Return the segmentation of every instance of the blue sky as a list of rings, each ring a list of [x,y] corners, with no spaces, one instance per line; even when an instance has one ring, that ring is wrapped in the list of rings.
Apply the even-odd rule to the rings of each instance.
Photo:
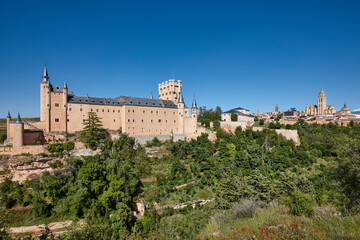
[[[0,117],[5,117],[8,109],[15,115],[19,111],[26,117],[39,116],[39,86],[44,65],[46,62],[52,85],[61,84],[66,80],[70,89],[77,95],[87,95],[101,97],[114,97],[121,95],[148,97],[151,91],[157,96],[157,84],[172,77],[182,80],[185,101],[189,107],[195,93],[198,105],[212,107],[219,105],[224,111],[234,107],[242,106],[253,111],[272,111],[277,103],[282,111],[294,107],[301,111],[307,104],[316,103],[316,97],[321,88],[325,90],[329,104],[335,104],[338,110],[346,102],[350,109],[360,108],[360,1],[210,1],[92,1],[12,1],[0,0]]]

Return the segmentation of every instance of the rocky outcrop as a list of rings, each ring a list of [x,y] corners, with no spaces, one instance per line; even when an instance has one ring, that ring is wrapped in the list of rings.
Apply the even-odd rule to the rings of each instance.
[[[51,172],[53,170],[50,165],[52,163],[56,161],[60,161],[65,164],[65,161],[59,158],[55,157],[30,156],[2,156],[0,159],[0,182],[2,182],[5,178],[9,178],[13,181],[17,181],[21,183],[25,182],[31,175],[42,175],[43,172],[47,171]]]

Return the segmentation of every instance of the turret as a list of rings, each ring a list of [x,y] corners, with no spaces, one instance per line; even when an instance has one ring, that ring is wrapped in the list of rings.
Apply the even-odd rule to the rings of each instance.
[[[40,84],[40,121],[43,122],[45,121],[46,115],[46,102],[47,88],[48,87],[50,86],[49,75],[48,77],[47,68],[45,64],[43,75],[42,76],[42,80]]]
[[[191,110],[191,114],[193,118],[197,118],[198,110],[196,101],[195,96],[194,94],[194,98],[192,104]]]
[[[153,95],[151,91],[150,98],[151,99],[153,99]]]
[[[16,122],[11,124],[12,126],[13,147],[15,148],[19,148],[23,146],[23,142],[24,138],[23,139],[24,133],[24,124],[21,120],[20,113],[18,113],[17,121]]]
[[[46,132],[50,132],[50,120],[51,102],[51,86],[50,81],[47,81],[46,85],[45,102],[45,130]]]
[[[181,108],[185,108],[185,105],[182,93],[180,93],[178,104],[178,107]]]
[[[10,131],[10,126],[11,116],[9,111],[8,110],[7,121],[7,139],[10,139],[11,136]]]
[[[47,66],[45,65],[43,74],[42,78],[42,82],[48,82],[49,81],[49,77],[47,71]]]

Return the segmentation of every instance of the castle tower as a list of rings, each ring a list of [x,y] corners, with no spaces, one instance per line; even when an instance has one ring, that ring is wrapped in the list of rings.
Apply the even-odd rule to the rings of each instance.
[[[159,95],[159,99],[164,100],[170,100],[176,103],[178,102],[181,94],[181,90],[182,86],[181,80],[178,80],[178,82],[175,82],[175,79],[171,79],[169,80],[159,84],[158,87]]]
[[[279,107],[277,103],[275,107],[275,112],[278,113],[279,111]]]
[[[317,108],[318,112],[316,112],[320,115],[324,115],[325,114],[325,110],[327,106],[326,99],[326,95],[322,88],[317,97]]]
[[[15,148],[19,148],[23,146],[24,138],[24,124],[21,120],[20,115],[20,113],[18,113],[17,121],[16,122],[11,124],[13,136],[13,141],[12,141],[14,149]]]
[[[63,110],[64,122],[63,120],[64,128],[65,132],[67,132],[67,112],[68,96],[68,89],[66,81],[64,82],[63,93]]]
[[[47,72],[47,68],[46,65],[45,65],[43,74],[41,83],[40,84],[40,121],[43,122],[45,121],[46,115],[46,95],[47,91],[46,88],[49,81],[49,77]]]
[[[193,118],[197,118],[198,110],[196,100],[194,95],[194,98],[192,104],[191,110],[191,114]]]
[[[184,134],[185,132],[185,117],[186,119],[185,110],[186,106],[185,105],[182,93],[180,93],[179,99],[177,104],[179,109],[180,116],[179,117],[179,134]]]
[[[50,81],[47,81],[45,97],[45,130],[46,132],[50,132],[51,126],[50,127],[51,122],[50,122],[51,100],[51,86]]]
[[[10,131],[10,126],[11,116],[9,111],[8,110],[7,121],[7,139],[10,139],[11,136]]]

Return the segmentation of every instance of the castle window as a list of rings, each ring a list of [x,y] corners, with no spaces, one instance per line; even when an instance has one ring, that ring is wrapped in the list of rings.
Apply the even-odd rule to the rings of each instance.
[[[151,120],[151,123],[153,123],[153,120]]]
[[[104,112],[104,109],[102,109],[102,112]]]
[[[153,111],[150,112],[153,113]]]
[[[96,112],[98,112],[98,109],[96,109]]]
[[[127,111],[130,112],[130,109]]]
[[[59,103],[55,103],[55,107],[59,107]]]
[[[174,124],[176,121],[177,120],[174,120]]]
[[[109,112],[110,112],[109,108],[108,111]]]
[[[158,114],[158,111],[156,111],[156,114]]]
[[[93,109],[91,109],[91,112],[93,112]]]
[[[145,113],[145,110],[143,110],[143,113]]]
[[[55,122],[59,122],[59,118],[55,118]]]
[[[128,119],[128,122],[130,122],[130,119]]]
[[[161,120],[161,119],[159,119],[158,121],[160,124]]]
[[[67,122],[69,122],[69,119],[67,119]]]
[[[166,111],[164,111],[164,114],[166,114]]]
[[[120,113],[120,110],[118,110],[118,113]]]
[[[69,108],[69,111],[71,111],[71,108]]]
[[[82,111],[82,108],[80,108],[80,111]]]
[[[166,122],[167,124],[167,119]]]
[[[115,122],[115,119],[112,121]]]
[[[134,122],[135,122],[134,118],[133,121]]]
[[[134,114],[134,109],[133,112]]]
[[[113,114],[115,111],[116,110],[113,110]]]

